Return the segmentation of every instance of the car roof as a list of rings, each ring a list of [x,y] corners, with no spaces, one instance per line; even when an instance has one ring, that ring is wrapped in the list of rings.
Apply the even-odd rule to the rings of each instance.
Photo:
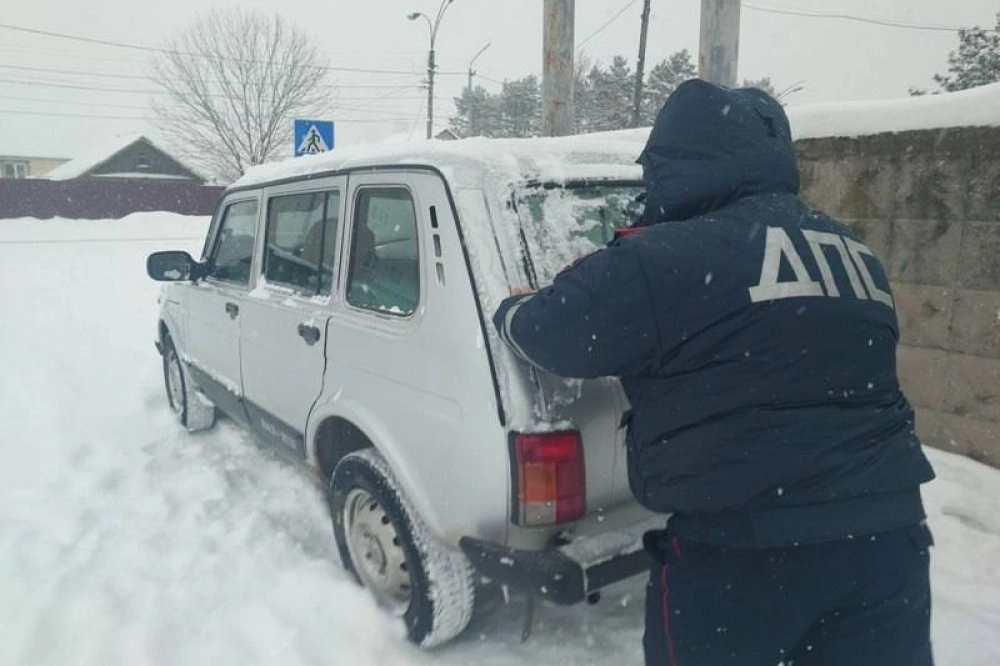
[[[559,138],[491,139],[479,138],[450,141],[421,141],[360,145],[317,155],[311,155],[253,167],[229,188],[234,190],[349,171],[393,167],[416,167],[437,169],[455,187],[482,187],[487,179],[508,183],[526,181],[563,182],[569,180],[641,180],[641,168],[634,164],[642,145],[635,142],[572,136]]]

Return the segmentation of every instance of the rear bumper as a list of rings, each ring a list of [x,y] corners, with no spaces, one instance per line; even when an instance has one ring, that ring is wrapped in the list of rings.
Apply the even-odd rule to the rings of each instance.
[[[628,528],[580,539],[568,545],[539,551],[512,548],[470,537],[462,537],[459,544],[470,562],[480,574],[513,589],[560,604],[567,605],[583,601],[588,595],[614,583],[648,571],[652,561],[642,546],[642,534],[648,530],[663,528],[664,517],[657,517]]]

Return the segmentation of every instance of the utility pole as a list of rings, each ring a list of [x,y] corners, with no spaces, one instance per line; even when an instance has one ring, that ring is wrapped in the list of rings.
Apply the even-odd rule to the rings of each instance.
[[[543,134],[547,136],[562,136],[572,134],[574,129],[574,107],[573,103],[574,73],[574,48],[575,0],[544,0],[543,11],[543,66],[542,70]]]
[[[738,61],[740,20],[740,0],[702,0],[701,13],[701,26],[699,56],[699,77],[708,81],[731,87],[736,86]]]
[[[635,86],[633,107],[632,126],[639,127],[643,85],[644,71],[647,37],[650,13],[651,0],[645,0],[641,20],[641,25],[639,51],[635,79]]]
[[[426,139],[430,140],[433,135],[434,94],[435,59],[434,36],[432,36],[431,46],[428,56],[428,85],[427,108]]]

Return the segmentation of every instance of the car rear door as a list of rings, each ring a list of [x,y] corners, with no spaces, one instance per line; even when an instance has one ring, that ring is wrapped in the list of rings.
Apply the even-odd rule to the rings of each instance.
[[[254,262],[254,250],[259,208],[258,193],[235,193],[224,201],[203,258],[209,268],[207,276],[193,284],[186,294],[187,320],[187,339],[183,349],[179,350],[201,390],[221,409],[235,418],[243,419],[240,361],[240,320],[242,305],[249,291]]]
[[[265,190],[262,205],[258,285],[245,301],[241,315],[241,361],[245,404],[252,426],[271,442],[304,455],[304,435],[309,414],[323,387],[327,325],[330,315],[330,302],[339,272],[337,259],[346,176],[272,187]]]

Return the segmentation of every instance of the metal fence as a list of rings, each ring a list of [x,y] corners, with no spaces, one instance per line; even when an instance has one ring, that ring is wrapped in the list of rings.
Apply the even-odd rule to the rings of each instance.
[[[63,181],[0,179],[0,219],[31,217],[45,219],[55,217],[79,219],[116,219],[135,212],[152,211],[165,211],[191,215],[210,215],[225,188],[180,181],[125,179],[98,179],[94,178]]]

